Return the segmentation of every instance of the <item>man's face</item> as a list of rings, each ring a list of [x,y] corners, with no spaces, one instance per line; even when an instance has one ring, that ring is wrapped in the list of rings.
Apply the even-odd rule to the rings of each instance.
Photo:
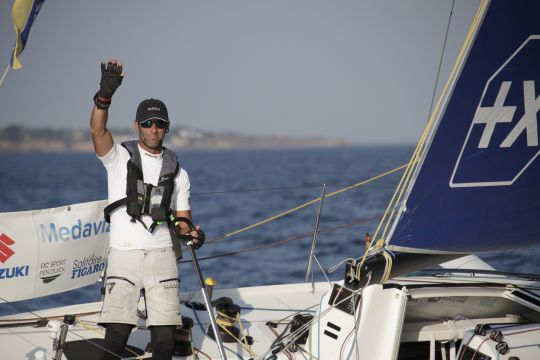
[[[152,119],[141,123],[135,122],[139,133],[139,141],[142,148],[149,152],[153,153],[157,153],[161,152],[164,139],[165,135],[168,130],[168,124],[162,120]]]

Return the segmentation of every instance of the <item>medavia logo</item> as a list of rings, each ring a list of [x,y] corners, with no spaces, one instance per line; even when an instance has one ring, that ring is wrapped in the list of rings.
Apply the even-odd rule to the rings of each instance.
[[[87,222],[83,222],[82,219],[77,219],[76,223],[72,224],[58,224],[54,222],[51,222],[47,224],[39,224],[40,235],[42,243],[56,243],[60,241],[69,241],[90,238],[106,233],[110,232],[110,224],[104,220]]]
[[[450,187],[506,186],[511,185],[523,174],[540,153],[538,134],[537,114],[540,108],[540,75],[540,35],[533,35],[520,45],[517,49],[487,81],[450,180]]]

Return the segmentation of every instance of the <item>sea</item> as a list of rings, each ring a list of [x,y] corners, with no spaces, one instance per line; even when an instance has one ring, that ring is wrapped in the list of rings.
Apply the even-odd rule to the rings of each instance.
[[[310,249],[319,213],[320,215],[316,244],[313,277],[316,281],[326,281],[323,272],[347,258],[361,257],[364,253],[364,233],[373,234],[403,172],[397,171],[372,181],[368,180],[405,164],[413,152],[412,146],[350,147],[297,149],[220,150],[176,150],[181,165],[189,172],[191,187],[191,204],[194,223],[202,225],[208,241],[197,253],[203,277],[213,277],[216,281],[215,289],[301,282],[305,280]],[[103,199],[107,197],[106,172],[94,153],[2,153],[0,157],[0,213],[49,208]],[[99,300],[101,282],[75,290],[36,299],[0,304],[0,314],[15,313]],[[478,255],[496,269],[506,271],[540,273],[540,246],[532,249],[486,253]],[[192,262],[187,253],[179,267],[182,292],[192,292],[201,290]],[[344,278],[344,265],[326,276],[332,281]],[[333,195],[320,202],[304,205],[321,196],[322,192]],[[362,182],[366,183],[341,192],[336,192]]]

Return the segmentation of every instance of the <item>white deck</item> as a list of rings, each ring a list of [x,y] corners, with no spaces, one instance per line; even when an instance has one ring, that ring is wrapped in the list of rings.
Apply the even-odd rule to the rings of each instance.
[[[395,359],[402,343],[435,342],[441,343],[461,339],[465,333],[480,323],[540,323],[540,301],[528,302],[516,295],[517,285],[529,287],[527,294],[538,300],[540,284],[523,280],[495,279],[490,277],[469,279],[408,278],[396,280],[394,287],[371,286],[369,291],[364,291],[359,309],[361,316],[356,329],[354,317],[329,305],[329,292],[331,288],[328,283],[317,283],[313,294],[311,284],[293,284],[244,288],[215,291],[212,298],[229,297],[242,309],[240,314],[245,332],[255,340],[249,351],[237,343],[225,344],[227,359],[262,359],[286,324],[297,313],[323,314],[321,321],[312,323],[310,338],[302,350],[292,353],[283,351],[278,354],[279,359],[295,358],[300,359],[309,358],[307,352],[311,351],[314,358],[335,358],[337,353],[352,354],[351,358],[370,359]],[[0,343],[3,349],[2,359],[34,359],[35,351],[44,350],[48,360],[53,358],[51,331],[47,326],[37,328],[32,325],[16,325],[25,321],[34,322],[39,319],[36,315],[49,320],[61,320],[65,314],[77,314],[76,324],[71,327],[67,337],[68,341],[103,337],[105,331],[96,324],[101,304],[97,302],[40,311],[35,314],[20,314],[0,318],[4,327],[0,328]],[[218,348],[213,340],[205,335],[209,325],[207,311],[196,311],[182,306],[183,315],[193,319],[194,325],[192,330],[193,346],[202,358],[220,359]],[[132,333],[129,344],[144,349],[150,340],[149,332],[144,329],[144,321],[140,320],[139,328]],[[330,321],[342,329],[335,340],[323,334]],[[204,302],[199,293],[184,294],[182,302]],[[265,324],[269,321],[280,323],[274,332]],[[385,352],[372,351],[385,346],[389,349]],[[392,345],[387,341],[391,336],[394,340]],[[150,358],[149,353],[141,358]],[[9,321],[13,326],[5,327]]]

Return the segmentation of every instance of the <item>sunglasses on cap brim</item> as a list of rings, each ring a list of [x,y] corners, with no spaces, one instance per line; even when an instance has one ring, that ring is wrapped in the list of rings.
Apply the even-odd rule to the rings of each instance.
[[[158,120],[151,120],[149,119],[139,123],[141,127],[146,129],[151,128],[154,123],[158,129],[163,129],[167,128],[168,124],[169,123],[165,121],[160,119]]]

